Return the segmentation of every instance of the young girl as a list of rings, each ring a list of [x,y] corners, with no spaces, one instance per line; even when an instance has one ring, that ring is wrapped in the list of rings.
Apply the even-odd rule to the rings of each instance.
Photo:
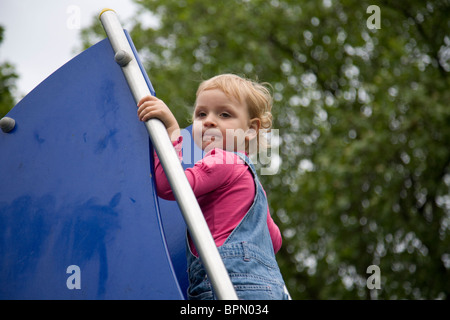
[[[200,206],[239,299],[287,299],[284,282],[275,258],[275,253],[280,249],[282,240],[280,232],[270,215],[265,193],[260,183],[254,167],[247,156],[251,143],[257,143],[262,148],[264,144],[257,133],[262,128],[267,129],[271,128],[271,115],[272,99],[269,91],[261,84],[229,74],[214,77],[202,83],[198,88],[193,118],[193,133],[195,142],[207,154],[191,168],[184,170]],[[181,161],[182,139],[177,121],[164,102],[152,96],[146,96],[138,104],[138,117],[143,122],[156,117],[163,122]],[[216,299],[214,292],[189,234],[187,251],[189,282],[188,295],[189,299]],[[174,195],[155,152],[155,178],[158,195],[165,199],[174,200]]]

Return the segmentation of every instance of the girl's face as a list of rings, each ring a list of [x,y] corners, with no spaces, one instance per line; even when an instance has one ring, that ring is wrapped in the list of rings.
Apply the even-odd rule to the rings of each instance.
[[[229,97],[222,91],[218,89],[204,90],[198,95],[194,112],[193,134],[195,143],[203,150],[207,152],[214,148],[218,148],[229,151],[246,151],[246,141],[255,137],[260,123],[259,119],[249,119],[249,113],[246,105],[244,105],[237,100]]]

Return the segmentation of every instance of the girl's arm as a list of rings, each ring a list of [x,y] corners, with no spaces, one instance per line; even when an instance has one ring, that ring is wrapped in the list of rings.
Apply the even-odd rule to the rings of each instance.
[[[280,249],[282,245],[282,240],[281,233],[278,227],[273,220],[270,214],[269,209],[268,207],[267,210],[267,223],[270,235],[272,240],[274,252],[277,253]]]

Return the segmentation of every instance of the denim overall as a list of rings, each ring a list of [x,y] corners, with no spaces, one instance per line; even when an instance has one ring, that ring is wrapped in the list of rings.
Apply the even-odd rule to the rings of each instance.
[[[240,153],[236,153],[250,168],[254,178],[256,191],[253,203],[249,210],[241,221],[218,250],[232,282],[239,300],[261,300],[284,299],[289,298],[284,289],[285,285],[276,260],[270,235],[267,224],[267,199],[257,176],[254,166],[246,155]],[[217,299],[207,275],[201,260],[193,255],[189,247],[187,240],[187,262],[189,278],[188,298],[192,300],[210,300]]]

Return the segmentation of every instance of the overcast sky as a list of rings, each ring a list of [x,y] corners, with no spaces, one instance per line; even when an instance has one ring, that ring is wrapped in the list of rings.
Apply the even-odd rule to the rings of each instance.
[[[0,24],[5,28],[3,41],[0,45],[0,63],[9,62],[13,64],[19,77],[17,84],[17,94],[20,98],[28,93],[52,73],[79,53],[75,50],[80,48],[81,41],[80,34],[81,28],[89,26],[94,18],[105,8],[111,8],[116,11],[124,28],[127,28],[127,23],[137,10],[137,5],[130,0],[0,0]]]

